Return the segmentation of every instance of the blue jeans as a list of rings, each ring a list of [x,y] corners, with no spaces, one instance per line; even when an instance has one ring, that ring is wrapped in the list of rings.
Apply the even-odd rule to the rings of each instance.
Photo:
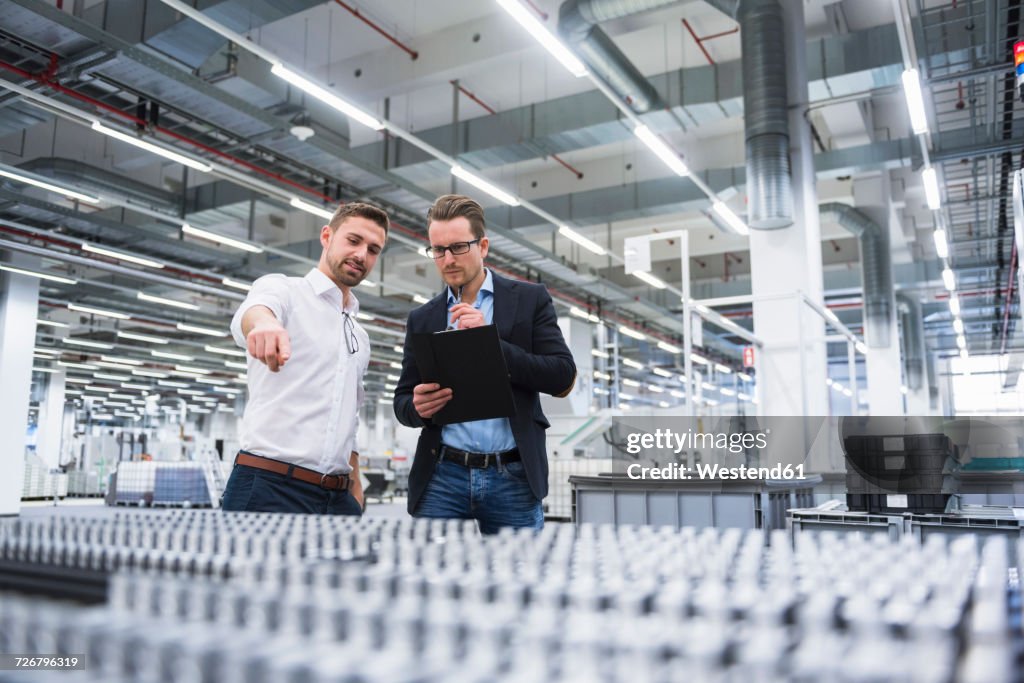
[[[501,527],[542,529],[544,521],[542,506],[530,489],[522,462],[515,462],[484,468],[468,468],[454,462],[440,460],[413,516],[424,518],[476,519],[483,534],[496,534]]]
[[[358,516],[363,513],[358,503],[348,490],[326,490],[316,485],[264,470],[235,464],[225,488],[221,507],[225,511],[272,512],[342,515]]]

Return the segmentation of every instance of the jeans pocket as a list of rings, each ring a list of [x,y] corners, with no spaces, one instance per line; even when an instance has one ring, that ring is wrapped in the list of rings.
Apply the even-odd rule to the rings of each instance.
[[[527,477],[524,465],[520,460],[515,462],[505,463],[502,467],[502,473],[507,476],[520,481],[527,481]]]

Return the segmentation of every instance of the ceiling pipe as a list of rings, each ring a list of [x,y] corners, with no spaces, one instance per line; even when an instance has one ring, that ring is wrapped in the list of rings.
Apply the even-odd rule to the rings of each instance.
[[[568,0],[559,7],[558,33],[568,42],[570,48],[580,56],[594,75],[607,86],[636,113],[644,113],[663,106],[662,100],[656,90],[598,25],[599,23],[679,4],[679,0]]]
[[[69,185],[106,194],[135,198],[150,206],[155,205],[165,209],[179,209],[180,203],[173,194],[125,176],[76,160],[58,157],[47,157],[34,159],[18,165],[20,169],[55,179]]]
[[[889,346],[891,331],[891,319],[893,292],[892,272],[888,233],[861,212],[847,205],[839,203],[826,203],[819,207],[820,217],[834,220],[859,239],[861,254],[861,269],[864,304],[865,339],[868,346],[874,348]]]

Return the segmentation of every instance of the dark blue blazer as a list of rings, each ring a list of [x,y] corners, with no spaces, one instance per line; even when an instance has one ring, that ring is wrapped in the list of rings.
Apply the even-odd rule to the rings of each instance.
[[[542,411],[539,396],[540,392],[559,397],[567,396],[574,384],[576,375],[575,363],[558,325],[552,299],[543,285],[504,278],[492,272],[494,289],[493,321],[497,328],[510,377],[516,413],[510,420],[511,429],[521,456],[532,492],[541,500],[547,495],[548,479],[545,433],[550,424]],[[442,428],[417,414],[412,402],[413,388],[422,382],[409,343],[410,334],[445,330],[447,325],[447,289],[409,314],[400,379],[395,390],[394,409],[397,418],[403,425],[422,428],[410,474],[408,508],[413,513],[433,474],[441,443]]]

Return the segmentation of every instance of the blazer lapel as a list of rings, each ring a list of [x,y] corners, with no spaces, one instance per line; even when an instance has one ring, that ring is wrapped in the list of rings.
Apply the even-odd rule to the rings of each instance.
[[[427,304],[432,307],[431,311],[427,317],[428,323],[428,331],[433,332],[442,331],[447,329],[448,320],[447,311],[447,302],[448,290],[446,286],[444,290]]]
[[[496,325],[499,337],[506,340],[510,339],[515,319],[518,300],[518,288],[514,281],[499,276],[492,271],[494,290],[494,300],[493,321]]]

